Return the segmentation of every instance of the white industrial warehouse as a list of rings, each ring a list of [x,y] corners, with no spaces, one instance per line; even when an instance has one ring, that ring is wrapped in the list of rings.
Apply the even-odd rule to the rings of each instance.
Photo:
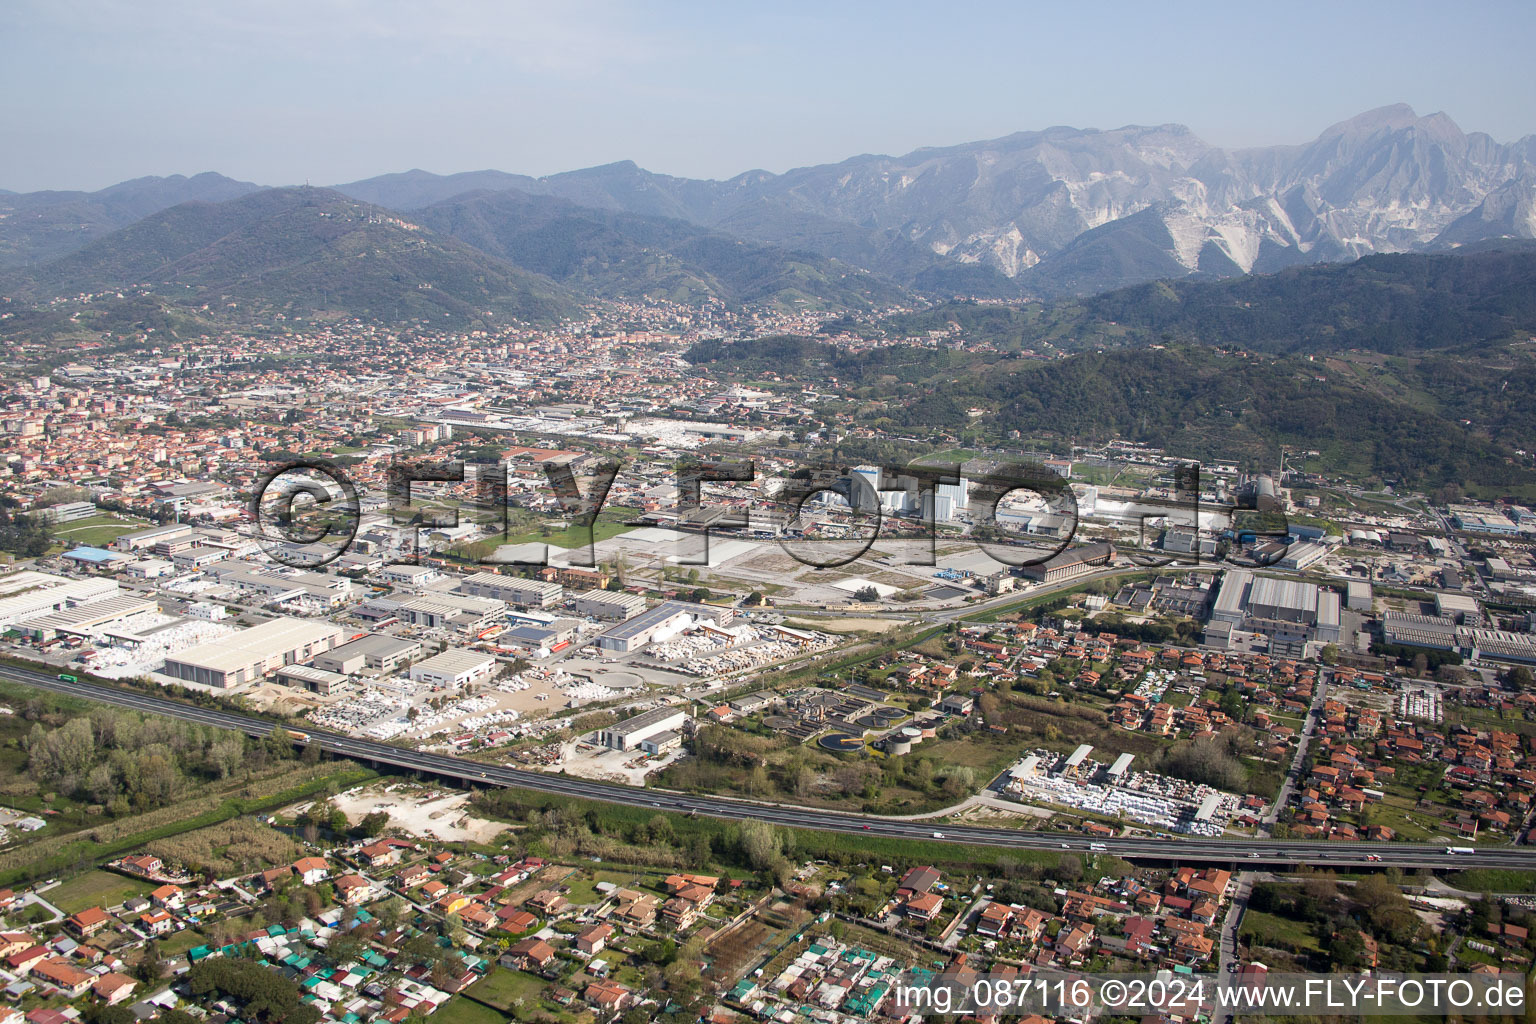
[[[231,688],[253,682],[286,665],[303,662],[331,649],[344,631],[327,622],[278,617],[223,638],[189,648],[166,658],[162,671],[166,675],[185,681],[218,688]]]
[[[599,733],[599,740],[603,746],[620,751],[639,749],[651,754],[662,753],[681,744],[683,726],[690,719],[686,710],[670,707],[660,707],[608,727]]]

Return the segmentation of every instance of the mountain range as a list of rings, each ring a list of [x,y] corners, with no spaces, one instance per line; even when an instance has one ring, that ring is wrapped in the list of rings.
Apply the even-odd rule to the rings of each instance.
[[[1178,124],[1095,131],[1060,127],[894,157],[869,155],[779,174],[753,170],[722,182],[659,175],[625,162],[537,178],[491,170],[442,176],[417,170],[336,185],[326,203],[350,201],[357,218],[403,213],[439,265],[469,261],[448,277],[471,277],[495,265],[497,281],[516,270],[536,277],[546,295],[777,304],[786,307],[857,308],[887,304],[911,295],[1021,298],[1088,295],[1152,280],[1268,273],[1296,265],[1348,261],[1371,253],[1437,251],[1494,238],[1536,238],[1536,135],[1507,144],[1461,130],[1444,113],[1424,116],[1401,104],[1374,110],[1331,127],[1307,144],[1234,150],[1212,147]],[[95,244],[137,227],[112,245],[150,245],[166,228],[151,225],[181,203],[195,204],[208,226],[248,231],[241,218],[214,212],[225,205],[248,215],[250,197],[270,190],[210,173],[188,178],[140,179],[94,193],[0,194],[0,267],[25,268],[0,284],[36,296],[62,284],[112,286],[113,261],[91,263]],[[207,285],[248,275],[207,262],[243,246],[223,239],[214,250],[195,260]],[[474,288],[457,300],[480,302]]]
[[[1220,276],[1270,271],[1301,263],[1346,261],[1374,252],[1422,251],[1491,237],[1536,237],[1536,135],[1503,146],[1482,133],[1465,134],[1444,113],[1421,117],[1405,105],[1377,109],[1328,128],[1309,144],[1226,151],[1207,144],[1179,124],[1100,131],[1055,128],[895,157],[865,156],[777,175],[755,170],[722,182],[668,177],[620,163],[536,179],[490,171],[440,177],[416,171],[337,186],[343,193],[388,207],[414,210],[470,189],[511,189],[563,198],[582,205],[681,219],[765,243],[812,251],[864,267],[912,288],[939,263],[978,269],[970,280],[980,293],[1006,282],[1023,295],[1087,294],[1126,284],[1199,273]]]

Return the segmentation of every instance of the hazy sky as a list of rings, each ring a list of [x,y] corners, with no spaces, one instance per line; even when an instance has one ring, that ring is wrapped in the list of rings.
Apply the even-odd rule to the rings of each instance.
[[[215,171],[264,184],[328,184],[416,167],[444,173],[489,168],[539,175],[627,158],[657,172],[723,178],[754,167],[777,171],[869,152],[898,153],[1062,124],[1101,128],[1180,121],[1214,144],[1236,146],[1307,141],[1331,123],[1383,104],[1406,101],[1422,114],[1443,109],[1463,127],[1505,141],[1536,132],[1536,78],[1529,69],[1536,16],[1534,3],[1112,3],[798,2],[621,3],[583,0],[8,0],[0,4],[0,188],[96,188],[138,175]]]

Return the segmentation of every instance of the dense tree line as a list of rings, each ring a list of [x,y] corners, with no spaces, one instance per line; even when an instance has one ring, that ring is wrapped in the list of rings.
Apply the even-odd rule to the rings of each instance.
[[[1347,971],[1368,968],[1363,935],[1372,935],[1380,942],[1380,971],[1435,971],[1446,969],[1445,957],[1422,946],[1428,931],[1401,891],[1401,877],[1394,871],[1364,876],[1346,890],[1327,873],[1312,874],[1298,883],[1269,881],[1256,884],[1249,899],[1249,909],[1285,918],[1305,925],[1315,939],[1315,948],[1323,950],[1326,958],[1315,966]],[[1264,935],[1263,944],[1305,957],[1307,952],[1297,941],[1276,935]]]
[[[1371,653],[1394,658],[1404,664],[1409,665],[1420,671],[1437,671],[1443,666],[1457,666],[1463,663],[1462,655],[1454,651],[1437,650],[1407,645],[1386,643],[1381,641],[1374,641],[1370,647]]]
[[[299,987],[280,973],[256,961],[237,958],[208,958],[192,967],[185,982],[193,996],[218,996],[237,1003],[247,1018],[267,1024],[315,1024],[320,1018],[319,1010],[303,1002]]]
[[[0,550],[19,557],[28,558],[39,557],[47,552],[53,541],[47,526],[41,519],[14,511],[15,501],[8,498],[0,504]]]
[[[115,816],[150,810],[173,803],[200,785],[229,778],[246,768],[293,755],[291,745],[275,740],[252,741],[240,734],[161,717],[108,708],[95,708],[88,714],[63,719],[57,714],[44,716],[21,741],[27,755],[26,771],[35,784],[102,807]]]
[[[1219,736],[1205,737],[1170,746],[1162,756],[1158,767],[1161,772],[1175,777],[1229,791],[1242,792],[1246,790],[1247,771],[1233,749],[1239,733],[1232,731]]]

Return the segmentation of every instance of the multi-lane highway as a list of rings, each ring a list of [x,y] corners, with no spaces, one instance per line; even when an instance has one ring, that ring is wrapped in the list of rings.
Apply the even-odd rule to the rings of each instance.
[[[924,841],[1083,853],[1105,852],[1145,861],[1228,864],[1247,868],[1312,866],[1339,868],[1384,866],[1440,868],[1494,867],[1536,870],[1536,847],[1483,846],[1470,853],[1451,854],[1445,845],[1284,840],[1168,839],[1115,837],[1096,840],[999,828],[927,823],[652,789],[636,789],[565,776],[489,765],[311,729],[307,741],[331,753],[375,765],[438,776],[471,785],[512,787],[576,798],[734,820],[755,819],[783,826]],[[275,723],[236,713],[181,703],[161,696],[84,681],[70,682],[45,673],[11,666],[0,666],[0,678],[65,694],[259,736],[271,735]]]

